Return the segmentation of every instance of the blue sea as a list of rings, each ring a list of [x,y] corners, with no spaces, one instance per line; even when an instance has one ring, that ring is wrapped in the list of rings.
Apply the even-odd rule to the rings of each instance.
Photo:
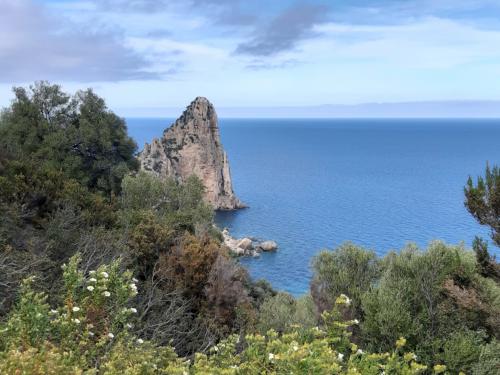
[[[275,253],[240,260],[254,278],[265,278],[276,288],[298,295],[308,291],[311,274],[310,263],[313,256],[323,249],[332,249],[347,241],[366,247],[381,255],[391,250],[399,250],[411,241],[424,248],[432,240],[439,239],[451,244],[463,243],[469,247],[476,234],[488,238],[489,230],[477,224],[464,207],[463,188],[469,175],[475,177],[483,173],[487,162],[500,164],[500,120],[407,120],[327,119],[220,119],[221,138],[229,157],[235,193],[250,208],[238,211],[217,213],[216,221],[220,227],[228,227],[233,235],[239,237],[248,236],[276,240],[280,249]],[[141,148],[145,142],[159,136],[173,120],[127,118],[129,131]],[[490,244],[491,251],[499,257],[499,249]]]

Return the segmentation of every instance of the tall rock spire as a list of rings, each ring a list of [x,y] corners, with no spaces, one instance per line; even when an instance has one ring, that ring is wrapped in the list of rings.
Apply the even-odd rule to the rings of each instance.
[[[223,149],[220,139],[217,116],[213,106],[205,97],[197,97],[186,109],[181,116],[175,123],[165,130],[162,137],[153,139],[150,145],[146,143],[144,149],[139,155],[141,169],[152,172],[161,177],[173,177],[179,181],[183,181],[193,174],[199,177],[205,186],[205,199],[216,209],[224,209],[228,210],[246,207],[235,195],[233,191],[229,164],[226,152]]]

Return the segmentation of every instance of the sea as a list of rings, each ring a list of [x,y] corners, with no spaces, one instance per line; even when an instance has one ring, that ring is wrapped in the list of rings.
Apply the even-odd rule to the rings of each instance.
[[[250,207],[242,210],[216,213],[216,222],[222,228],[227,227],[234,237],[248,236],[277,241],[279,248],[276,253],[265,253],[256,258],[239,258],[254,279],[266,279],[276,288],[297,296],[308,292],[311,278],[311,259],[322,250],[333,249],[348,241],[374,251],[381,256],[390,251],[398,251],[411,242],[424,249],[433,240],[470,247],[475,236],[489,237],[489,230],[476,222],[464,207],[464,187],[470,175],[474,178],[484,173],[486,163],[500,164],[500,120],[436,119],[238,119],[221,118],[219,122],[222,143],[228,154],[235,194]],[[141,148],[154,137],[159,137],[174,119],[127,118],[129,132]],[[490,244],[490,251],[499,258],[500,249]]]

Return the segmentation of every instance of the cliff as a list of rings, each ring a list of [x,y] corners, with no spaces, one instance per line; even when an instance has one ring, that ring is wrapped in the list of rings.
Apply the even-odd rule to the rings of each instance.
[[[214,107],[206,98],[197,97],[186,109],[178,120],[165,130],[162,137],[153,139],[150,145],[146,143],[144,148],[138,157],[141,165],[141,169],[152,172],[161,177],[173,177],[181,182],[193,174],[202,180],[205,187],[205,199],[216,209],[228,210],[246,207],[236,196],[233,191],[229,164],[226,152],[223,149],[220,139],[217,116]]]

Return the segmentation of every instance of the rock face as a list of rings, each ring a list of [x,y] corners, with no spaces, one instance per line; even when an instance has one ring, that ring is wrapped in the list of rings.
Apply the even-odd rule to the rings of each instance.
[[[183,181],[193,174],[201,179],[205,187],[205,198],[215,209],[228,210],[246,207],[235,195],[233,191],[229,164],[226,152],[223,149],[220,139],[217,116],[214,107],[206,98],[197,97],[187,108],[176,122],[165,130],[162,137],[153,139],[150,145],[146,143],[144,148],[138,157],[141,165],[141,169],[152,172],[161,177],[173,177],[179,181]]]

